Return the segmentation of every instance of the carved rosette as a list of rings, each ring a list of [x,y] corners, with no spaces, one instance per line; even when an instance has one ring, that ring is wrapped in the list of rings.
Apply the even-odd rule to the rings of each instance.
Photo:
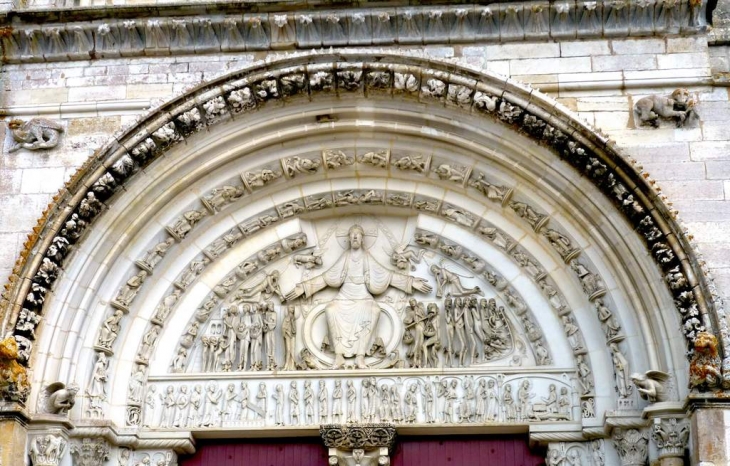
[[[320,429],[320,434],[326,447],[345,449],[363,448],[367,449],[384,447],[390,450],[394,447],[396,439],[396,430],[394,425],[390,424],[374,424],[344,425],[336,424],[338,425],[323,425]]]
[[[390,465],[390,454],[394,448],[396,437],[395,426],[390,424],[362,424],[358,425],[324,425],[320,427],[320,434],[326,447],[329,448],[329,465],[348,464],[361,464],[365,461],[377,460],[377,464],[383,466]]]

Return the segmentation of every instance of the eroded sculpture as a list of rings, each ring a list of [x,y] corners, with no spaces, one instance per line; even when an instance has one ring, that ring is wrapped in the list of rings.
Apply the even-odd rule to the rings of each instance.
[[[3,400],[24,402],[28,395],[30,390],[30,384],[27,374],[27,369],[18,363],[19,353],[18,344],[15,337],[8,337],[0,342],[0,394]]]
[[[674,120],[677,127],[682,127],[692,123],[699,118],[694,106],[694,102],[691,98],[688,90],[683,88],[678,88],[672,92],[670,96],[651,95],[638,100],[634,106],[635,111],[639,120],[642,125],[651,125],[655,127],[659,126],[660,119]]]
[[[722,381],[722,376],[720,366],[721,361],[718,352],[718,345],[717,338],[713,335],[707,332],[699,332],[694,342],[694,349],[691,356],[690,363],[690,368],[689,389],[707,390],[719,387]]]
[[[34,118],[26,122],[17,119],[9,121],[8,125],[12,135],[13,144],[8,150],[9,153],[15,152],[21,149],[34,150],[54,148],[58,144],[60,135],[64,130],[62,126],[50,120],[42,118]]]
[[[67,386],[61,382],[55,382],[45,387],[42,396],[42,409],[48,413],[60,415],[65,415],[72,409],[75,404],[75,398],[79,390],[79,386],[73,382]]]

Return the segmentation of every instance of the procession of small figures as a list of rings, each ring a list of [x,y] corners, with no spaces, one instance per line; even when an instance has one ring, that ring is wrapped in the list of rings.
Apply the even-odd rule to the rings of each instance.
[[[403,381],[399,378],[378,381],[375,377],[361,379],[357,388],[354,380],[335,380],[332,385],[324,380],[293,381],[276,384],[271,393],[264,382],[229,382],[223,388],[215,381],[188,386],[160,385],[149,385],[144,404],[144,427],[189,429],[271,425],[284,426],[312,426],[329,423],[390,422],[398,424],[515,423],[547,421],[569,421],[572,417],[572,396],[567,385],[549,383],[547,396],[536,398],[531,381],[526,378],[514,379],[515,383],[505,382],[503,376],[481,377],[466,376],[460,378],[440,377],[427,377]]]
[[[440,312],[438,304],[433,302],[426,305],[411,297],[406,308],[404,320],[405,330],[403,341],[407,345],[406,362],[410,368],[437,368],[440,364],[440,354],[443,354],[444,367],[464,367],[498,359],[509,354],[513,348],[512,336],[503,306],[497,307],[495,299],[478,298],[474,295],[453,298],[449,293],[443,301],[443,312]],[[445,342],[441,340],[442,316],[445,329]],[[469,291],[474,292],[478,291],[478,287]]]
[[[442,310],[436,302],[426,304],[411,298],[405,308],[403,321],[405,328],[403,342],[406,346],[405,360],[400,365],[415,368],[461,367],[492,361],[506,356],[512,352],[514,345],[509,324],[503,306],[497,307],[495,299],[478,298],[474,295],[453,297],[448,293],[443,300]],[[243,302],[237,305],[223,307],[221,319],[212,321],[206,334],[200,338],[201,372],[217,372],[309,369],[306,359],[307,351],[296,355],[295,344],[297,330],[296,307],[292,305],[287,306],[281,325],[281,332],[284,342],[284,362],[280,365],[276,360],[276,333],[278,318],[274,302],[270,299],[257,303]],[[187,351],[183,347],[178,357],[172,363],[172,372],[183,372]],[[385,357],[381,342],[375,341],[371,355]],[[326,350],[329,342],[326,337],[322,347]]]

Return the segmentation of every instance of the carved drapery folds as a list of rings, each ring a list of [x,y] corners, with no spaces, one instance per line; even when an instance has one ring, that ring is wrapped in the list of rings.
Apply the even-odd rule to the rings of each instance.
[[[133,359],[127,406],[127,424],[133,426],[176,429],[233,427],[239,414],[223,410],[220,421],[204,412],[208,403],[230,404],[228,383],[215,386],[174,383],[171,394],[160,377],[147,384],[147,368],[172,313],[204,271],[251,235],[271,232],[288,219],[329,207],[367,211],[369,205],[408,209],[412,217],[421,213],[472,233],[500,250],[547,300],[571,348],[566,352],[576,359],[576,384],[535,385],[535,380],[522,381],[458,380],[456,389],[434,387],[431,401],[424,384],[405,381],[395,394],[392,387],[377,396],[388,401],[389,408],[374,418],[403,423],[439,422],[473,424],[490,421],[490,403],[511,407],[491,418],[518,423],[596,417],[597,401],[586,341],[555,279],[533,251],[482,219],[482,213],[445,197],[438,199],[415,193],[378,187],[374,189],[334,189],[276,201],[269,209],[244,220],[199,249],[199,253],[155,303],[151,303],[149,327],[141,329],[142,345]],[[391,170],[404,177],[429,177],[438,185],[490,204],[490,209],[504,207],[504,215],[521,228],[537,232],[534,237],[571,280],[597,314],[613,364],[619,397],[631,398],[623,325],[614,309],[616,305],[589,254],[580,250],[581,238],[518,189],[487,171],[472,169],[442,158],[375,147],[361,152],[334,147],[319,154],[308,153],[241,170],[217,188],[209,187],[200,192],[200,201],[181,207],[140,251],[135,263],[113,291],[95,343],[99,363],[87,388],[87,417],[96,417],[105,396],[104,380],[109,359],[115,364],[118,336],[131,324],[126,312],[137,312],[143,297],[178,250],[201,238],[200,232],[231,204],[245,201],[293,180],[304,183],[311,176],[344,176],[356,170]],[[475,329],[451,349],[455,366],[481,360],[532,351],[537,365],[549,366],[558,355],[549,348],[544,333],[531,319],[531,302],[490,266],[488,257],[479,255],[479,249],[422,230],[412,243],[394,251],[389,269],[409,276],[417,269],[435,288],[440,282],[444,301],[449,293],[452,308],[472,319],[484,309],[496,326],[501,314],[517,317],[507,328],[488,337]],[[477,106],[477,88],[455,83],[446,74],[425,81],[411,91],[406,84],[403,91],[494,114],[558,149],[597,182],[607,185],[631,220],[641,218],[638,227],[667,271],[667,283],[686,311],[687,337],[693,337],[700,310],[687,275],[645,207],[633,198],[593,152],[505,97],[490,96],[497,106]],[[68,221],[66,231],[55,238],[25,296],[26,318],[18,321],[17,339],[28,346],[35,339],[33,317],[42,315],[44,297],[63,265],[62,259],[112,195],[134,171],[221,115],[221,105],[233,112],[237,88],[228,93],[223,91],[191,113],[190,107],[131,147],[93,186]],[[206,325],[217,319],[222,306],[228,306],[240,290],[241,305],[249,298],[257,305],[270,300],[283,309],[282,290],[274,286],[279,261],[292,261],[289,270],[314,276],[327,272],[333,262],[305,236],[303,245],[293,236],[261,248],[210,288],[170,360],[170,370],[182,382],[193,358],[200,357],[198,342],[209,336]],[[277,426],[290,423],[290,380],[260,388],[254,374],[240,378],[228,373],[235,397],[243,400],[241,382],[248,382],[247,412],[251,419],[265,412]],[[412,340],[399,356],[407,367],[433,367],[429,357],[412,350],[428,340],[429,304],[443,316],[445,304],[419,297],[410,314],[401,316]],[[320,392],[315,382],[308,397],[300,379],[296,391],[300,409],[296,422],[307,417],[308,399],[315,419],[348,416],[348,379],[343,379],[340,389],[328,384],[324,412],[319,407]],[[395,81],[395,72],[385,69],[365,69],[352,75],[313,66],[312,73],[301,67],[298,76],[325,83],[330,76],[340,92],[359,92],[371,82]],[[244,370],[327,366],[310,354],[295,352],[272,361],[264,330]],[[222,318],[218,346],[208,348],[214,371],[235,372],[242,359],[240,350],[232,357],[230,343],[241,344],[234,318],[228,327]],[[296,77],[273,75],[268,83],[254,79],[248,82],[251,101],[260,107],[294,89]],[[444,276],[449,268],[423,254],[423,250],[459,265],[451,270],[463,276],[479,276],[478,281]],[[498,299],[496,306],[488,302],[482,307],[479,292],[487,290]],[[271,323],[279,332],[286,326],[283,313]],[[718,359],[712,359],[715,380],[721,380]],[[443,270],[423,274],[425,262]],[[266,326],[266,307],[259,308],[262,329]],[[524,329],[526,337],[518,343],[512,338]],[[402,70],[406,80],[424,78]],[[228,348],[220,344],[222,334],[228,334]],[[425,411],[419,405],[432,402],[433,410]],[[308,84],[297,92],[312,91]],[[373,353],[383,350],[373,345]]]
[[[609,196],[613,198],[631,220],[639,225],[662,268],[672,275],[672,292],[677,298],[677,305],[685,321],[684,330],[688,339],[693,339],[697,333],[705,328],[698,318],[698,308],[709,305],[709,301],[697,302],[687,283],[684,287],[682,277],[674,269],[679,265],[676,256],[662,240],[662,232],[656,229],[647,210],[625,188],[623,182],[601,163],[599,157],[591,157],[586,147],[568,137],[560,129],[547,124],[543,126],[532,120],[541,116],[526,113],[515,103],[508,100],[508,95],[502,96],[499,105],[487,105],[482,109],[477,103],[485,91],[471,94],[454,90],[454,95],[462,95],[460,106],[471,100],[476,112],[494,112],[504,121],[522,127],[532,135],[552,146],[566,159],[589,174]],[[189,107],[184,111],[173,115],[175,122],[166,123],[153,131],[125,156],[133,167],[115,165],[95,182],[87,196],[74,213],[87,224],[101,209],[100,201],[108,198],[133,171],[135,167],[148,163],[163,150],[183,139],[186,132],[182,126],[177,127],[176,118],[188,111]],[[55,279],[39,270],[24,298],[28,311],[37,313],[43,303],[47,287]],[[68,236],[56,236],[46,256],[56,267],[60,265],[74,239]],[[281,96],[281,92],[256,92],[258,80],[252,79],[253,87],[230,88],[224,95],[212,95],[210,99],[227,98],[234,92],[250,89],[257,105]],[[122,309],[134,295],[136,283],[145,280],[141,273],[132,278],[115,302]],[[310,65],[305,74],[318,81],[333,75],[331,65]],[[541,229],[543,220],[533,215],[519,204],[511,201],[516,213],[534,223],[533,228]],[[31,348],[33,325],[16,332],[16,339],[22,347]],[[442,208],[445,216],[460,223],[470,222],[466,216],[448,206]],[[359,77],[368,85],[370,75],[386,73],[380,65],[374,65]],[[244,181],[264,186],[270,176],[263,170],[258,178]],[[265,217],[250,226],[255,230],[271,223],[272,219]],[[359,202],[374,202],[371,194],[363,193],[358,195]],[[438,77],[448,87],[458,85],[450,82],[448,75]],[[599,292],[600,288],[582,280],[587,290]],[[208,120],[207,113],[200,120],[203,125],[213,124],[215,119]],[[180,225],[182,232],[192,221],[185,219]],[[408,83],[409,73],[394,72],[395,77],[400,73]],[[328,201],[308,199],[305,204],[319,203]],[[427,167],[414,162],[413,167],[423,170]],[[309,92],[327,88],[314,85]],[[272,78],[284,83],[284,76]],[[278,170],[270,170],[275,180]],[[559,252],[567,252],[555,242]],[[344,197],[343,201],[350,203],[350,197]],[[421,203],[424,207],[431,208],[428,203]],[[495,200],[505,196],[496,194]],[[201,111],[208,112],[204,104]],[[423,98],[433,98],[425,93]],[[413,201],[415,206],[422,201]],[[396,161],[396,165],[406,166]],[[702,276],[700,272],[692,276]],[[352,79],[359,79],[355,74]]]
[[[543,372],[539,377],[493,373],[478,375],[431,377],[427,376],[399,377],[362,377],[347,375],[335,379],[308,377],[303,381],[282,375],[275,382],[245,378],[203,383],[174,381],[148,384],[144,406],[143,425],[154,429],[190,430],[250,428],[261,428],[277,426],[296,426],[311,427],[330,422],[343,424],[380,422],[398,425],[425,425],[437,423],[446,426],[469,426],[499,423],[525,425],[531,423],[575,420],[574,413],[577,409],[571,384],[558,371]]]

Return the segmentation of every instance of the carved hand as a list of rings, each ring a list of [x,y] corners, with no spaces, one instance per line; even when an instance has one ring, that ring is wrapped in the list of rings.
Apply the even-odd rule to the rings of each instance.
[[[286,301],[291,301],[299,297],[304,294],[304,289],[302,285],[301,284],[297,284],[294,289],[287,293],[285,297]]]
[[[417,290],[423,293],[430,293],[432,290],[432,288],[427,281],[421,278],[415,277],[414,278],[412,285],[413,289]]]

